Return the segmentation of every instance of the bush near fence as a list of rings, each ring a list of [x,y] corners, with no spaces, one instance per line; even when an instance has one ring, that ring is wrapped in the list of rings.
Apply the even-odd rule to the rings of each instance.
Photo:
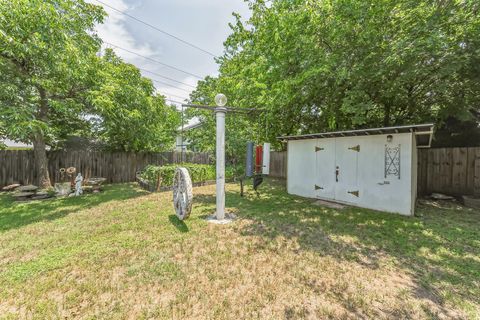
[[[151,191],[157,191],[168,190],[173,184],[174,177],[177,167],[184,167],[189,171],[192,182],[194,186],[197,186],[216,182],[216,170],[215,165],[192,164],[186,163],[181,163],[181,164],[158,166],[148,165],[143,171],[138,174],[137,180],[144,189]],[[236,172],[239,171],[229,165],[225,170],[225,178],[227,181],[232,180],[237,177]]]
[[[215,180],[216,177],[215,166],[211,165],[193,164],[183,163],[176,165],[169,165],[159,166],[149,165],[141,172],[140,176],[142,179],[147,181],[151,184],[157,183],[159,178],[161,181],[161,186],[172,186],[176,169],[178,166],[184,167],[188,170],[193,183],[202,182],[209,180]]]

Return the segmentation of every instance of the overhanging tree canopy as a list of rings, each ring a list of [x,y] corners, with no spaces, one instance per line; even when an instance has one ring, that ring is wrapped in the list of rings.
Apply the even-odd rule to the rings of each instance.
[[[46,143],[53,140],[58,127],[53,125],[53,119],[58,123],[74,123],[83,109],[78,97],[82,95],[94,80],[93,74],[95,62],[95,54],[100,46],[100,40],[94,33],[94,25],[103,20],[104,12],[102,8],[82,1],[58,0],[54,1],[42,0],[14,0],[0,2],[0,45],[2,49],[0,53],[0,82],[1,102],[0,115],[5,126],[5,136],[33,143],[40,185],[44,187],[50,186],[45,149]]]
[[[101,23],[105,14],[102,7],[87,3],[82,0],[13,0],[0,2],[0,137],[33,143],[38,178],[41,187],[49,187],[50,183],[45,149],[46,145],[56,145],[70,135],[93,136],[107,142],[111,149],[135,151],[144,150],[151,151],[169,147],[168,140],[173,142],[175,129],[180,120],[175,108],[166,106],[163,96],[155,94],[152,82],[142,77],[138,69],[122,61],[110,51],[103,57],[97,57],[101,43],[94,29],[95,23]]]
[[[472,118],[472,110],[477,109],[480,101],[480,17],[478,1],[434,1],[400,0],[375,1],[355,0],[341,1],[283,0],[269,1],[250,1],[253,16],[245,23],[238,15],[231,34],[225,43],[225,53],[219,60],[221,66],[215,89],[220,92],[229,92],[229,101],[236,106],[266,108],[262,124],[267,127],[263,139],[274,142],[276,136],[339,129],[395,125],[434,121],[440,123],[450,117],[465,120]],[[206,86],[199,86],[191,98],[199,100],[212,95]]]

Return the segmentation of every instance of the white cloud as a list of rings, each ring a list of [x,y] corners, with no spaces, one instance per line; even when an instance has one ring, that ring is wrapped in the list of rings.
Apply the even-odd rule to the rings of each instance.
[[[162,54],[161,47],[157,45],[155,51],[148,43],[140,43],[135,39],[134,35],[129,32],[126,27],[129,18],[122,14],[121,12],[127,12],[133,8],[122,0],[102,0],[108,5],[119,10],[120,12],[96,2],[95,0],[88,0],[89,2],[103,6],[108,15],[103,24],[96,25],[97,33],[104,42],[102,49],[109,48],[113,48],[117,55],[126,61],[135,65],[140,68],[164,74],[166,69],[137,55],[115,47],[109,44],[116,45],[123,48],[140,55],[155,59]],[[183,102],[184,99],[178,97],[188,97],[193,88],[187,85],[172,83],[168,80],[157,77],[144,73],[144,77],[152,78],[167,83],[171,83],[172,87],[156,83],[154,83],[158,91],[169,99]],[[178,80],[195,87],[197,79],[190,77]]]
[[[106,42],[122,47],[128,50],[184,70],[190,73],[202,75],[217,75],[219,66],[213,61],[212,57],[189,47],[163,34],[137,22],[121,13],[124,12],[143,20],[179,37],[217,54],[222,51],[222,43],[230,32],[228,22],[232,21],[231,12],[236,11],[248,12],[248,8],[243,0],[194,0],[100,0],[108,5],[119,10],[118,12],[93,0],[85,0],[94,4],[103,6],[108,15],[103,24],[97,26],[98,35]],[[158,91],[169,99],[183,102],[194,88],[190,86],[196,86],[198,79],[189,75],[161,65],[120,49],[114,48],[115,52],[127,62],[131,63],[142,69],[158,74],[156,75],[142,71],[145,77],[160,81],[172,85],[168,86],[154,81]],[[164,76],[186,84],[186,85],[157,76]]]
[[[183,98],[188,98],[190,93],[194,90],[191,86],[195,86],[198,80],[193,77],[188,77],[183,79],[184,84],[179,84],[175,85],[175,88],[158,83],[154,83],[156,87],[158,92],[167,97],[167,99],[173,100],[181,102],[185,102]]]
[[[114,10],[93,0],[88,1],[92,3],[103,6],[108,15],[103,24],[97,25],[97,32],[101,39],[105,42],[103,48],[113,47],[108,44],[108,43],[119,46],[133,52],[149,57],[160,54],[159,52],[152,49],[149,44],[140,44],[136,42],[134,37],[125,27],[126,17],[121,12],[127,12],[131,8],[122,0],[104,0],[102,1],[114,8],[118,9],[120,12]],[[116,53],[124,59],[137,65],[144,65],[145,63],[144,59],[120,49],[115,49]]]

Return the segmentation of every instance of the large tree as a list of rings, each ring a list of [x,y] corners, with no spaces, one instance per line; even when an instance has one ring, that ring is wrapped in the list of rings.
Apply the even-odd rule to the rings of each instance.
[[[99,58],[101,40],[94,33],[95,24],[101,22],[104,16],[103,8],[81,1],[59,0],[16,0],[8,2],[0,0],[0,43],[2,49],[0,53],[0,137],[33,143],[38,180],[41,187],[49,187],[50,183],[47,163],[46,146],[62,147],[65,141],[77,141],[73,137],[99,142],[110,150],[133,151],[155,151],[172,149],[176,130],[180,122],[180,116],[174,107],[166,105],[164,97],[156,93],[151,80],[144,78],[135,66],[125,63],[110,50]]]
[[[281,135],[340,129],[405,124],[432,121],[440,124],[451,117],[463,120],[472,119],[473,112],[480,104],[480,10],[478,1],[377,0],[277,0],[273,1],[251,0],[252,17],[244,22],[238,15],[231,34],[225,43],[225,54],[219,59],[220,71],[215,90],[228,91],[231,104],[241,107],[262,107],[266,110],[262,115],[263,139],[275,142],[275,137]],[[207,88],[199,86],[192,98],[211,95]]]
[[[93,107],[92,113],[96,114],[96,125],[92,128],[93,135],[104,142],[111,149],[125,151],[157,151],[169,149],[173,149],[174,139],[177,129],[180,124],[180,114],[175,107],[166,104],[164,97],[155,92],[155,88],[151,80],[143,77],[138,69],[133,65],[124,62],[109,48],[100,61],[97,83],[89,95],[89,100]]]
[[[14,139],[33,143],[38,178],[40,187],[50,187],[50,182],[47,164],[46,145],[54,141],[60,128],[70,125],[74,126],[85,121],[84,115],[88,112],[82,99],[95,80],[96,53],[100,47],[100,40],[94,33],[95,24],[101,22],[105,14],[101,7],[89,4],[82,0],[11,0],[0,2],[0,121],[3,125],[1,135]]]

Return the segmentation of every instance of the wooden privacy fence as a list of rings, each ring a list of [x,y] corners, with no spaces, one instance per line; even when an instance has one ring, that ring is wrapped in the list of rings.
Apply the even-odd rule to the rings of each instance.
[[[278,178],[286,178],[287,174],[287,152],[285,151],[277,152],[279,151],[272,151],[270,154],[270,176]]]
[[[417,182],[419,194],[429,194],[433,192],[437,192],[457,195],[480,194],[480,147],[474,148],[444,148],[418,149],[418,180]],[[270,169],[271,176],[281,178],[286,178],[287,174],[287,152],[271,152]]]
[[[418,149],[418,194],[428,194],[432,192],[437,192],[457,195],[480,194],[480,147],[473,148],[446,148]]]
[[[135,181],[137,171],[141,170],[146,166],[150,164],[155,165],[161,165],[185,162],[204,164],[210,164],[210,157],[208,153],[189,153],[174,152],[152,153],[108,152],[97,152],[75,151],[68,152],[62,151],[56,151],[52,152],[47,152],[49,171],[52,184],[60,179],[59,168],[76,167],[78,172],[81,172],[84,177],[105,177],[109,183],[114,183],[131,182]],[[38,183],[37,176],[34,164],[34,156],[33,151],[28,150],[12,151],[0,151],[0,187],[13,183],[32,184]]]

